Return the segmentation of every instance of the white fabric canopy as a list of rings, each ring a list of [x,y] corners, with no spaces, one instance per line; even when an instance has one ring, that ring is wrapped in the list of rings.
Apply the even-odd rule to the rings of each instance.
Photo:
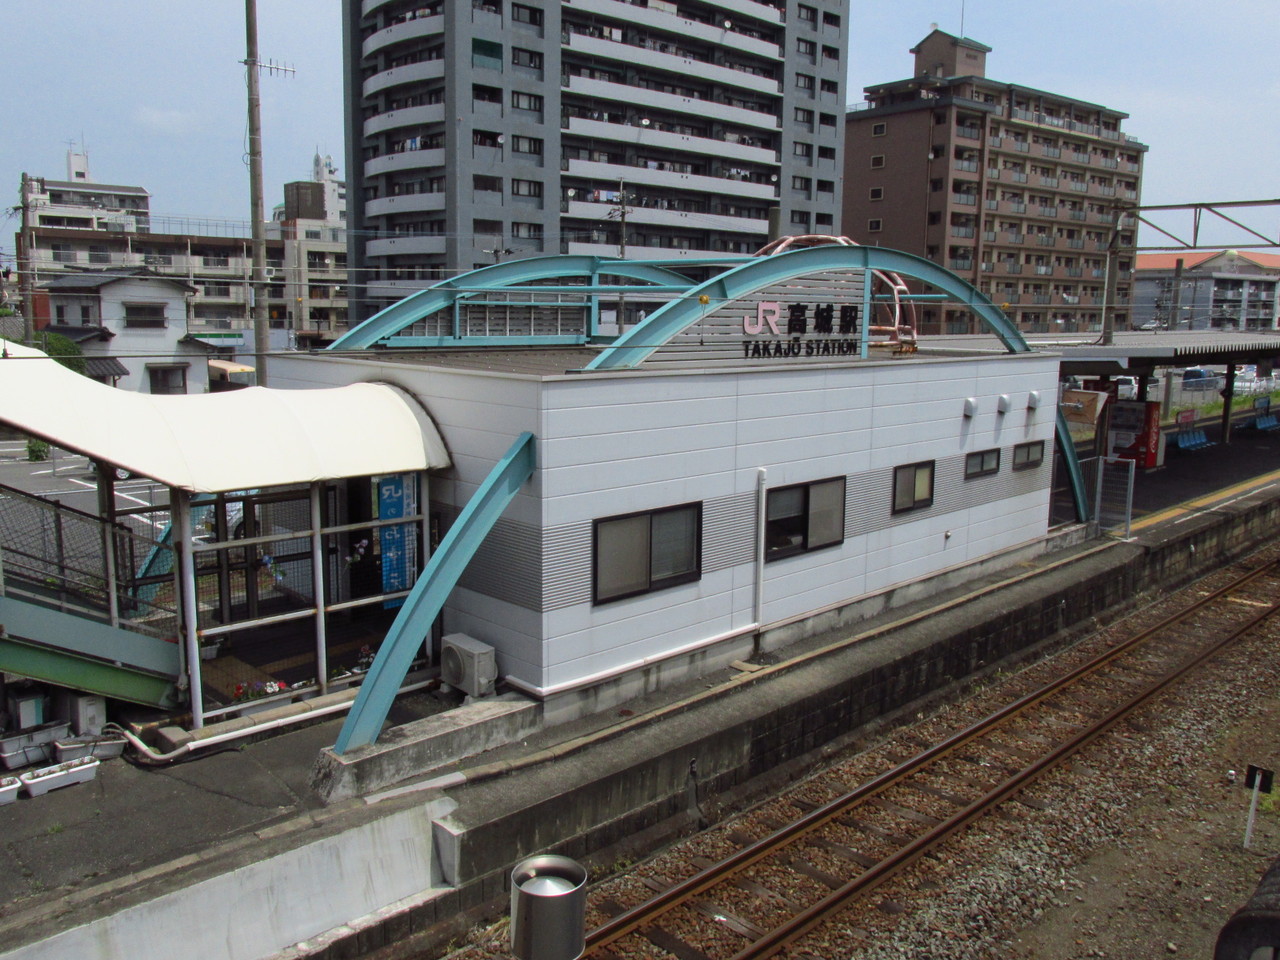
[[[452,464],[437,428],[421,405],[408,393],[389,384],[361,383],[336,388],[285,390],[258,387],[203,395],[148,395],[112,388],[70,371],[38,350],[4,342],[0,355],[0,420],[59,446],[191,492],[222,492],[336,478],[443,468]]]

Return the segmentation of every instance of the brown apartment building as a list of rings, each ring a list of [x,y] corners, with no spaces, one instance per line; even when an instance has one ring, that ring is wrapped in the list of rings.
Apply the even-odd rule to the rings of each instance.
[[[859,243],[889,247],[923,256],[953,271],[982,290],[1026,332],[1066,332],[1101,328],[1104,304],[1109,304],[1116,329],[1128,329],[1137,219],[1129,211],[1138,203],[1145,146],[1120,130],[1128,115],[1114,109],[985,77],[986,45],[935,30],[911,50],[916,62],[912,78],[865,88],[866,102],[846,114],[845,183],[842,216],[845,233]],[[976,333],[972,316],[960,309],[925,306],[922,333]]]

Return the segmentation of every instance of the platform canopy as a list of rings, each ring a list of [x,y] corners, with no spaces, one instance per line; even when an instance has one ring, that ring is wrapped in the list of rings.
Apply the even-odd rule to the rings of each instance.
[[[288,390],[258,387],[201,395],[148,395],[112,388],[71,371],[38,350],[0,341],[0,420],[58,446],[190,492],[225,492],[353,476],[386,474],[447,467],[452,463],[436,426],[420,403],[401,388],[381,383],[361,383],[335,388]]]

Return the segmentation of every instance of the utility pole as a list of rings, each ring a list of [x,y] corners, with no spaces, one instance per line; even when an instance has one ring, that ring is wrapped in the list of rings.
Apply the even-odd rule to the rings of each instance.
[[[30,179],[27,173],[23,172],[21,176],[21,249],[18,256],[19,282],[23,319],[23,344],[30,347],[34,341],[34,278],[32,274],[35,262],[30,217],[29,189]]]
[[[248,101],[249,172],[250,176],[252,268],[250,287],[251,315],[254,331],[256,382],[259,386],[267,385],[267,355],[269,348],[269,326],[265,283],[266,247],[262,174],[262,145],[259,86],[259,70],[263,67],[258,56],[256,0],[246,0],[246,57],[245,61]],[[265,66],[270,72],[293,73],[293,69],[270,63]]]
[[[626,228],[627,204],[630,198],[625,189],[625,180],[619,179],[617,216],[620,226],[619,259],[626,259]],[[619,292],[617,311],[617,325],[620,335],[624,330],[625,295]],[[615,211],[610,211],[609,216],[613,217]]]

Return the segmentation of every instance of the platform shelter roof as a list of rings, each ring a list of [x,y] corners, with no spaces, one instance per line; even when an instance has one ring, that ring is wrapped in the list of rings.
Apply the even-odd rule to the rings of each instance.
[[[256,387],[221,393],[177,396],[141,394],[109,387],[69,370],[40,351],[12,343],[0,345],[0,420],[57,446],[190,492],[226,492],[353,476],[397,473],[450,466],[451,460],[434,422],[416,399],[401,388],[383,383],[359,383],[337,388],[285,390]]]

